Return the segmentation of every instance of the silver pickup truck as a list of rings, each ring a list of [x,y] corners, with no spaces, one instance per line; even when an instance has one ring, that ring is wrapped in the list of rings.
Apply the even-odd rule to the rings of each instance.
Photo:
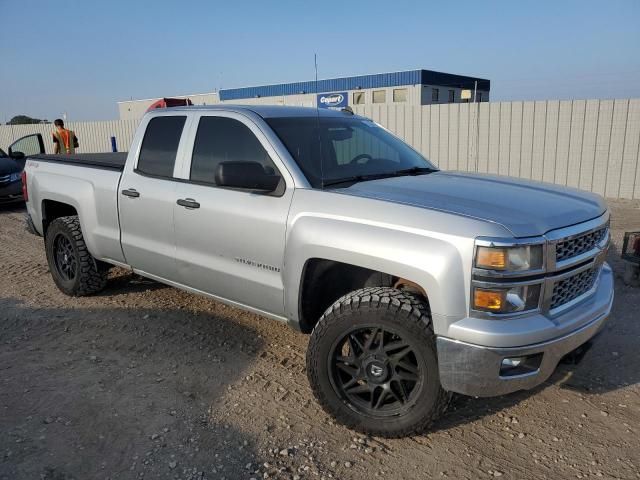
[[[228,106],[171,108],[147,114],[141,121],[128,154],[28,155],[24,176],[28,213],[36,230],[43,236],[53,281],[66,295],[90,295],[105,288],[109,266],[118,265],[155,280],[285,322],[311,336],[307,354],[308,379],[320,404],[339,421],[359,431],[382,436],[402,436],[425,430],[446,408],[452,392],[475,396],[493,396],[534,387],[549,378],[562,357],[587,343],[604,326],[613,302],[613,273],[605,261],[609,240],[609,213],[605,202],[596,195],[558,186],[496,176],[444,172],[378,124],[349,112],[286,107]]]

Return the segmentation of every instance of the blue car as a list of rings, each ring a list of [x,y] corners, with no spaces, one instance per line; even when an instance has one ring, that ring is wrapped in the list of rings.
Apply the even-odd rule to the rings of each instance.
[[[44,150],[44,146],[42,136],[38,134],[20,138],[10,146],[8,154],[0,149],[0,204],[5,204],[23,201],[21,175],[25,165],[26,157],[29,155],[40,153]]]

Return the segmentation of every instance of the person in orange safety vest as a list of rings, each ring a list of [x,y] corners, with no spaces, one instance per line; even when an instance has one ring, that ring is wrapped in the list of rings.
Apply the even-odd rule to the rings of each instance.
[[[75,149],[79,146],[77,137],[73,131],[64,128],[64,123],[62,119],[57,119],[53,122],[56,128],[52,133],[54,145],[54,153],[57,154],[61,153],[70,154],[75,153]]]

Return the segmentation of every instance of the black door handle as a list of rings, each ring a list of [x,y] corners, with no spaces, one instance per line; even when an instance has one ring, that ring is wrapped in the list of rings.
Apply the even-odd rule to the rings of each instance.
[[[134,198],[136,198],[140,196],[140,193],[138,192],[134,189],[123,189],[121,193],[126,196]]]
[[[192,209],[200,208],[200,204],[196,201],[195,200],[190,198],[185,198],[187,199],[179,199],[177,200],[177,204],[184,207]]]

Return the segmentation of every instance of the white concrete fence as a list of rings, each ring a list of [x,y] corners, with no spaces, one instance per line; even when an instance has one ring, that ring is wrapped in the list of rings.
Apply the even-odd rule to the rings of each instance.
[[[498,102],[475,104],[450,104],[423,106],[369,105],[355,107],[356,113],[372,118],[397,134],[443,169],[501,174],[570,186],[598,193],[610,198],[640,199],[640,99],[620,99],[616,100],[592,100],[517,102]],[[81,142],[79,152],[102,152],[111,150],[110,136],[116,136],[119,150],[126,150],[134,134],[138,120],[69,123]],[[48,152],[52,147],[50,139],[51,125],[0,126],[0,145],[4,150],[15,139],[30,133],[39,132],[44,134]]]
[[[69,122],[64,125],[75,132],[81,146],[77,149],[77,153],[95,153],[112,151],[111,142],[111,137],[115,135],[118,151],[127,151],[131,142],[139,120],[115,120],[113,121],[79,122]],[[33,125],[17,125],[13,126],[7,125],[0,126],[0,147],[6,152],[10,144],[23,136],[35,133],[42,133],[47,153],[53,153],[52,133],[54,129],[53,124],[35,124]]]

